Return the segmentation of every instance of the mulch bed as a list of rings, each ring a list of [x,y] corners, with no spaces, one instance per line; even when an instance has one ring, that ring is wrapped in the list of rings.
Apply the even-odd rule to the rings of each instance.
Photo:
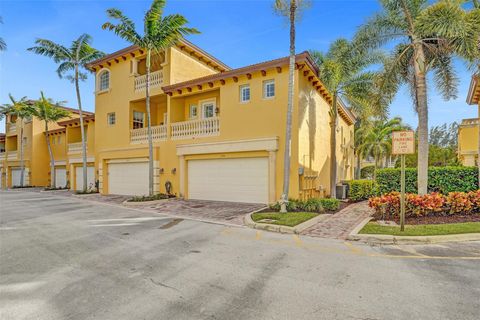
[[[436,216],[414,217],[406,217],[405,222],[406,224],[411,225],[438,224],[460,223],[465,222],[480,222],[480,214],[474,214],[470,215],[463,215],[441,216]],[[398,225],[400,222],[399,218],[394,220]]]
[[[353,204],[356,202],[347,202],[341,201],[340,204],[339,209],[335,211],[328,211],[328,213],[332,213],[334,214]]]

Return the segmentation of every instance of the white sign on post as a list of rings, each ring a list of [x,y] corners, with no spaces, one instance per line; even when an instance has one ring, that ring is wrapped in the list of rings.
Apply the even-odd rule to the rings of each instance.
[[[414,131],[392,131],[392,154],[396,155],[415,154],[415,136]]]

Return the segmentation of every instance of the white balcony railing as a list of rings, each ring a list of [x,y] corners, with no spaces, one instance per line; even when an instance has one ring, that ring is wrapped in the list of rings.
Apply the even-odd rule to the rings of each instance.
[[[6,156],[5,157],[6,153],[4,152],[0,152],[0,161],[1,161],[5,160]]]
[[[68,154],[77,154],[82,153],[82,143],[80,142],[76,142],[78,143],[69,143],[68,146]],[[88,150],[88,145],[87,148]]]
[[[16,124],[14,123],[9,123],[8,126],[8,130],[6,130],[10,133],[12,133],[16,132]]]
[[[12,161],[17,160],[17,152],[16,150],[14,151],[8,151],[7,154],[7,158],[6,156],[7,161]]]
[[[147,128],[141,128],[139,129],[131,129],[130,132],[130,143],[135,144],[144,144],[148,143],[148,141]],[[167,128],[164,124],[159,126],[152,126],[151,129],[152,138],[153,142],[164,141],[166,140],[167,136]]]
[[[205,119],[180,122],[174,123],[171,124],[171,136],[172,140],[176,140],[193,138],[200,137],[215,136],[219,135],[220,127],[220,121],[218,117],[214,117]]]
[[[473,118],[469,119],[463,119],[461,125],[464,126],[478,125],[480,121],[480,119],[478,118]]]
[[[160,71],[151,72],[150,74],[149,83],[149,87],[152,88],[159,87],[163,82],[163,74],[162,70],[158,70]],[[140,92],[145,90],[146,86],[146,75],[142,75],[140,76],[136,76],[134,82],[134,88],[135,92]]]

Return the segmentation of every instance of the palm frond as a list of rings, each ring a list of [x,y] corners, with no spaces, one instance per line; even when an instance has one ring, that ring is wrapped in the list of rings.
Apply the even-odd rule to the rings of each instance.
[[[29,51],[31,51],[37,54],[46,56],[51,58],[57,63],[68,60],[70,60],[73,58],[69,50],[65,47],[50,40],[44,39],[37,39],[35,42],[36,46],[26,49]]]
[[[140,35],[136,31],[134,22],[127,17],[118,9],[113,8],[107,10],[107,14],[111,19],[119,20],[119,24],[110,23],[112,22],[107,22],[102,25],[102,29],[112,31],[120,37],[125,40],[133,44],[139,45],[142,39]]]

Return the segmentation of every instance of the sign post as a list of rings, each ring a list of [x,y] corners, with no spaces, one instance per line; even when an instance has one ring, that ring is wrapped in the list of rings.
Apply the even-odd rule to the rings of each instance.
[[[392,155],[400,155],[401,159],[401,179],[400,184],[401,184],[400,207],[400,225],[401,231],[404,231],[405,219],[405,154],[415,154],[415,135],[414,131],[393,131],[392,134]]]

